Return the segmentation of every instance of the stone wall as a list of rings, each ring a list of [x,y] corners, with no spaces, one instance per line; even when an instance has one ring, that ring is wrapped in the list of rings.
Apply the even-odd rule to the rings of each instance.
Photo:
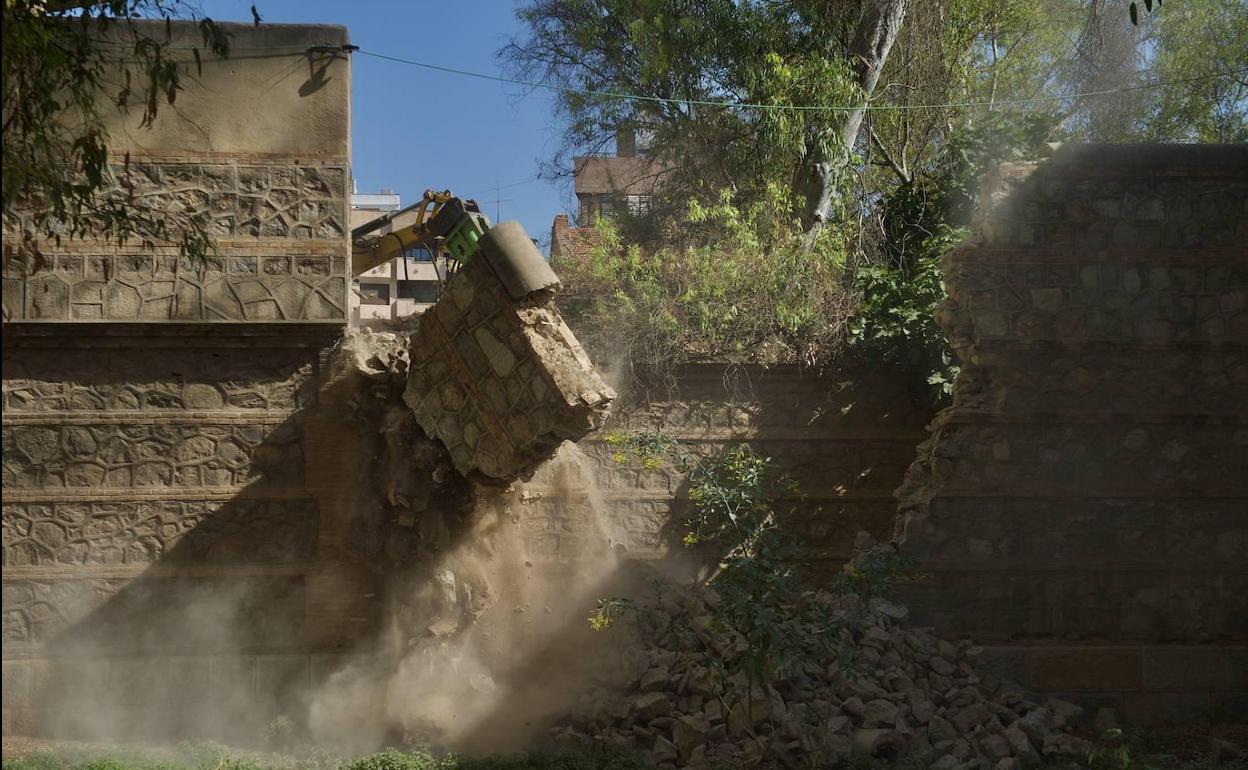
[[[578,443],[586,470],[594,476],[596,503],[604,507],[620,551],[636,558],[654,559],[680,547],[682,509],[675,503],[684,481],[664,470],[617,462],[618,448],[605,441],[612,432],[660,430],[710,453],[743,442],[769,458],[797,481],[802,498],[792,500],[796,524],[818,545],[826,568],[833,568],[849,556],[855,533],[862,528],[882,537],[890,534],[897,507],[892,495],[932,414],[926,395],[907,390],[905,377],[884,367],[848,364],[822,373],[793,367],[698,365],[684,367],[675,373],[676,389],[618,403],[605,427]],[[551,476],[553,469],[541,469],[521,490],[532,503],[526,521],[538,550],[554,556],[578,543],[575,527],[567,525],[568,498],[578,499],[583,491]]]
[[[377,625],[376,582],[352,553],[354,433],[329,352],[347,318],[350,63],[345,55],[321,52],[348,42],[342,28],[232,25],[232,58],[205,61],[202,74],[187,60],[186,91],[147,128],[138,127],[138,116],[109,115],[118,186],[128,174],[139,204],[167,213],[208,212],[217,249],[205,261],[182,258],[173,246],[144,247],[78,239],[44,245],[45,265],[7,264],[4,271],[3,432],[3,729],[6,734],[231,736],[283,712]],[[174,46],[198,44],[198,30],[191,24],[174,26]]]
[[[952,407],[938,415],[902,490],[899,532],[904,551],[920,558],[931,577],[912,597],[923,619],[949,635],[967,635],[989,645],[1000,666],[1025,685],[1116,708],[1133,721],[1248,708],[1248,405],[1248,148],[1226,146],[1067,147],[1043,163],[1006,165],[984,180],[984,201],[971,239],[944,257],[948,298],[938,315],[963,364]]]
[[[603,381],[552,303],[552,291],[540,291],[519,300],[512,298],[484,252],[464,266],[449,283],[444,295],[421,319],[410,341],[410,372],[403,398],[425,434],[442,442],[459,474],[487,484],[505,485],[517,477],[530,476],[539,465],[552,457],[562,441],[577,441],[600,424],[616,394]],[[541,263],[542,258],[534,248],[528,257]],[[489,247],[491,234],[485,235],[482,251]]]

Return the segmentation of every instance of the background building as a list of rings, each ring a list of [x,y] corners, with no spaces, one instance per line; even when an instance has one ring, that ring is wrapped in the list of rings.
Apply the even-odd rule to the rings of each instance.
[[[428,249],[411,249],[406,255],[365,272],[354,279],[351,300],[351,317],[353,325],[381,330],[394,327],[403,318],[422,312],[435,302],[440,292],[445,268],[441,263],[436,264]],[[350,226],[353,230],[378,218],[398,212],[397,217],[374,232],[383,234],[413,223],[416,212],[402,212],[400,196],[392,191],[384,189],[379,193],[367,194],[353,193],[351,197]]]
[[[648,211],[660,167],[643,150],[639,154],[636,136],[632,130],[622,130],[617,134],[616,153],[574,157],[574,189],[578,202],[577,223],[582,226],[591,225],[596,216],[608,216],[624,211],[634,214],[641,214]]]
[[[574,190],[578,203],[578,210],[575,216],[576,228],[567,214],[558,214],[552,224],[550,255],[553,260],[577,257],[598,241],[598,235],[591,227],[596,217],[610,217],[622,212],[636,215],[648,213],[661,168],[645,151],[644,146],[639,153],[637,137],[632,130],[621,130],[617,135],[615,153],[574,157]]]

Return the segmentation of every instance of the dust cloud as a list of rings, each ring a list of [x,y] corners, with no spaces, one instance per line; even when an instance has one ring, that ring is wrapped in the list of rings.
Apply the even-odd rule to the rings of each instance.
[[[469,531],[432,567],[394,585],[403,594],[392,597],[398,643],[397,660],[381,668],[365,662],[336,673],[312,698],[309,715],[310,734],[340,749],[365,750],[387,740],[443,747],[466,753],[518,750],[540,737],[553,721],[592,694],[605,669],[624,661],[621,648],[630,642],[621,635],[593,632],[586,619],[599,598],[626,590],[618,552],[622,543],[594,481],[592,465],[576,445],[566,442],[531,482],[514,484],[503,492],[483,493]]]

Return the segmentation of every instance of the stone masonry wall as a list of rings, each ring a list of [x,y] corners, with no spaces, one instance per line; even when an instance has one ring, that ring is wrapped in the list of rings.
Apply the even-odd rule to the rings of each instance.
[[[897,506],[892,495],[932,414],[925,396],[907,391],[902,375],[883,368],[847,365],[827,372],[803,371],[795,367],[696,365],[678,370],[676,391],[618,403],[604,427],[577,444],[597,488],[591,496],[604,508],[620,552],[634,558],[656,559],[673,549],[680,551],[681,479],[666,472],[615,461],[618,448],[605,441],[612,432],[659,430],[710,452],[743,442],[772,459],[797,481],[802,498],[793,500],[797,525],[818,545],[828,569],[849,557],[855,533],[863,528],[882,538],[890,533]],[[580,537],[568,511],[576,511],[585,492],[552,477],[553,468],[543,468],[520,489],[529,504],[523,524],[529,529],[534,551],[553,558],[575,547]]]
[[[988,645],[1000,666],[1024,685],[1115,708],[1129,720],[1144,722],[1221,710],[1248,712],[1248,370],[1248,148],[1207,146],[1067,147],[1043,163],[1006,165],[984,180],[984,202],[971,239],[944,257],[948,297],[938,315],[964,366],[955,388],[955,404],[937,417],[902,490],[898,531],[904,551],[919,558],[931,576],[911,597],[920,617],[948,635],[966,635]]]
[[[3,730],[5,734],[228,737],[254,731],[300,698],[377,624],[376,585],[350,550],[353,429],[340,419],[347,396],[335,381],[328,353],[347,319],[350,62],[344,55],[320,52],[348,42],[342,27],[232,25],[232,57],[224,62],[206,57],[201,75],[187,57],[186,92],[148,128],[137,127],[138,116],[109,115],[119,185],[125,152],[138,203],[169,214],[208,211],[217,249],[204,261],[192,261],[166,245],[154,249],[77,239],[46,245],[43,265],[6,264],[3,279]],[[198,44],[198,30],[174,24],[174,46]]]
[[[599,425],[616,395],[600,378],[592,363],[550,302],[552,293],[545,291],[519,301],[511,299],[485,255],[478,255],[452,278],[443,296],[422,319],[410,342],[410,373],[403,397],[425,434],[440,441],[446,448],[457,471],[466,477],[496,486],[530,474],[553,455],[563,441],[576,441]]]

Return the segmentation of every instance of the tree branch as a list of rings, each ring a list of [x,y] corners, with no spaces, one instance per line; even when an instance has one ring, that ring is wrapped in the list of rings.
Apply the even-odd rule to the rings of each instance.
[[[904,156],[900,165],[884,145],[873,126],[869,126],[868,129],[870,138],[875,147],[880,151],[887,164],[904,184],[909,184],[912,180],[912,176],[904,166]]]

